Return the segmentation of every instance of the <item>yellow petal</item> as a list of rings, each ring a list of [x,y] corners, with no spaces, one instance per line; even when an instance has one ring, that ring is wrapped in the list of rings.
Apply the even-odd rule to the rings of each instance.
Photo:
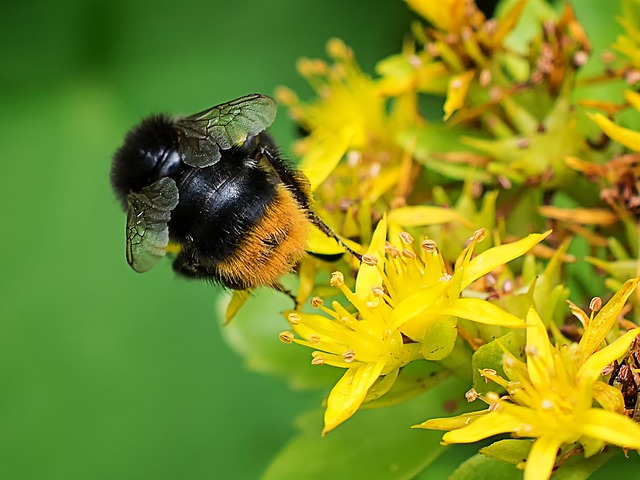
[[[330,255],[337,255],[345,252],[344,248],[340,245],[337,242],[334,238],[328,236],[322,232],[313,224],[309,230],[306,245],[306,250],[315,254]]]
[[[475,74],[475,70],[470,70],[461,74],[453,76],[449,81],[446,99],[444,106],[444,120],[447,120],[453,113],[464,105],[466,99],[469,86]]]
[[[625,98],[636,110],[640,111],[640,94],[634,91],[630,90],[626,90],[624,93]]]
[[[461,289],[465,288],[474,281],[498,267],[505,264],[529,251],[534,246],[539,243],[552,232],[548,231],[542,234],[531,234],[523,239],[512,243],[494,247],[480,254],[471,260],[464,270],[462,280]]]
[[[346,152],[348,148],[350,140],[349,135],[338,135],[327,132],[323,133],[317,128],[308,139],[309,143],[307,152],[301,160],[299,168],[307,177],[313,191],[330,175]]]
[[[623,413],[624,409],[624,400],[620,390],[603,382],[596,382],[591,393],[593,397],[603,409],[618,413]]]
[[[583,423],[582,428],[582,433],[586,436],[593,438],[602,440],[608,443],[624,447],[636,449],[640,449],[640,426],[624,415],[619,414],[600,409],[592,408],[587,411],[581,419]]]
[[[551,436],[544,436],[537,439],[534,443],[527,458],[524,476],[524,480],[547,480],[551,475],[553,466],[554,466],[558,449],[562,442]]]
[[[448,432],[443,437],[444,443],[472,443],[495,435],[514,431],[518,426],[520,422],[517,418],[507,413],[494,411],[487,414],[477,419],[470,424],[459,429]]]
[[[455,222],[473,228],[473,223],[462,216],[456,211],[452,209],[421,205],[421,206],[400,207],[389,212],[389,221],[407,227],[447,224]]]
[[[632,130],[621,127],[616,124],[601,114],[590,114],[589,117],[602,129],[605,134],[615,141],[635,151],[640,151],[640,133]]]
[[[371,295],[371,287],[378,285],[382,285],[382,276],[378,266],[370,265],[363,263],[360,267],[357,275],[355,288],[356,298],[364,302],[368,301]],[[372,236],[371,242],[367,250],[366,254],[375,257],[381,267],[383,260],[386,240],[387,238],[387,220],[385,214],[378,224]]]
[[[578,379],[588,385],[592,384],[599,378],[604,367],[608,365],[625,354],[633,341],[640,332],[640,327],[629,331],[612,343],[606,347],[590,355],[581,367],[578,374]]]
[[[485,410],[481,411],[468,413],[453,417],[446,418],[430,419],[420,424],[412,426],[411,428],[419,428],[435,430],[452,430],[464,427],[468,425],[479,418],[488,414],[488,411]]]
[[[358,409],[362,403],[369,389],[377,379],[382,371],[386,362],[381,360],[374,364],[364,364],[358,367],[350,368],[336,384],[332,390],[327,400],[327,407],[324,417],[324,423],[323,436],[327,433],[352,416]]]
[[[226,319],[225,323],[228,324],[231,322],[245,302],[250,298],[252,290],[234,290],[233,295],[227,307],[226,312]]]
[[[609,210],[599,209],[577,208],[575,209],[561,208],[553,206],[542,206],[537,209],[542,215],[552,219],[576,223],[592,225],[601,225],[605,226],[615,224],[618,220],[618,216]]]
[[[609,301],[588,324],[582,337],[579,343],[577,357],[578,364],[582,364],[586,359],[590,355],[595,351],[604,339],[617,319],[627,299],[636,287],[639,279],[637,278],[628,281],[619,289]]]
[[[448,307],[443,310],[442,314],[455,316],[483,324],[494,325],[516,328],[523,328],[526,326],[524,320],[509,313],[497,306],[485,300],[473,298],[461,298],[456,300]]]
[[[551,350],[551,346],[546,329],[535,309],[530,308],[526,317],[527,329],[526,352],[528,357],[527,366],[530,380],[535,387],[539,386],[548,388],[550,371],[554,366],[553,356]]]

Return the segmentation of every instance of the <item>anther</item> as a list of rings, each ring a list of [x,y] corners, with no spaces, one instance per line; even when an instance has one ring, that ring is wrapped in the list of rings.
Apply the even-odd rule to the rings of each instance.
[[[344,276],[342,272],[336,271],[334,272],[333,272],[331,276],[330,285],[334,287],[341,287],[344,283]]]
[[[376,266],[378,262],[378,258],[373,255],[369,254],[366,254],[362,256],[362,263],[363,263],[369,266]]]
[[[322,299],[321,298],[316,296],[311,299],[311,306],[316,309],[322,307],[324,303]]]
[[[298,325],[300,322],[301,318],[299,314],[295,312],[293,312],[288,315],[288,320],[291,325]]]
[[[286,331],[284,331],[279,334],[279,339],[284,343],[289,344],[293,343],[294,335],[292,332]]]
[[[407,232],[402,231],[404,232],[399,233],[399,237],[404,244],[408,245],[412,245],[414,241],[414,238]]]
[[[345,362],[350,363],[354,361],[355,359],[355,354],[354,350],[349,350],[345,352],[344,351],[343,356]]]

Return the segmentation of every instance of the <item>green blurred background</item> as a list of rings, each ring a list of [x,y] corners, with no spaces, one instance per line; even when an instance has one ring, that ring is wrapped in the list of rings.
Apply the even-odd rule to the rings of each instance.
[[[128,129],[142,117],[154,112],[191,113],[250,92],[272,93],[275,86],[285,84],[309,96],[309,90],[295,72],[295,60],[301,56],[323,56],[326,39],[337,35],[353,46],[365,70],[372,71],[375,60],[398,50],[412,16],[403,2],[386,0],[260,1],[76,1],[3,2],[0,6],[0,140],[3,256],[0,281],[0,479],[168,479],[257,478],[294,430],[294,416],[320,401],[321,393],[292,392],[283,380],[249,372],[241,360],[222,340],[215,287],[176,279],[167,262],[145,275],[134,274],[124,260],[124,216],[112,195],[108,179],[110,159]],[[282,111],[272,131],[287,151],[296,130]]]

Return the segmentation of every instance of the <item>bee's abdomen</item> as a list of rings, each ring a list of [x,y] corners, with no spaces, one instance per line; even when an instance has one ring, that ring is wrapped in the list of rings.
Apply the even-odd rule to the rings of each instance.
[[[246,167],[238,168],[222,163],[203,169],[188,169],[178,181],[180,196],[179,204],[173,212],[169,227],[172,240],[182,245],[183,249],[192,250],[192,255],[210,263],[222,261],[235,253],[239,246],[243,237],[259,223],[276,193],[276,188],[263,171]]]
[[[293,268],[305,255],[305,247],[310,224],[304,210],[299,207],[289,190],[284,185],[278,184],[275,195],[262,214],[260,220],[243,234],[235,252],[216,264],[216,279],[228,287],[236,289],[245,289],[260,286],[272,286],[277,285],[280,277],[291,272]]]

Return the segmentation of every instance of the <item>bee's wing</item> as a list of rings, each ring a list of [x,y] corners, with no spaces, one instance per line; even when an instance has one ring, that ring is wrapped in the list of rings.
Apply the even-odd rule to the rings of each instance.
[[[139,193],[131,192],[128,197],[126,253],[127,262],[136,272],[146,272],[158,263],[165,254],[169,239],[168,223],[171,216],[171,212],[178,203],[179,195],[176,183],[171,178],[165,177],[149,186],[141,189]]]
[[[218,162],[222,156],[220,150],[227,150],[234,146],[243,144],[249,136],[257,135],[272,124],[276,115],[277,107],[273,99],[267,96],[258,94],[252,94],[221,104],[199,113],[177,120],[176,127],[179,131],[179,144],[182,161],[189,165],[202,168],[210,166]]]

